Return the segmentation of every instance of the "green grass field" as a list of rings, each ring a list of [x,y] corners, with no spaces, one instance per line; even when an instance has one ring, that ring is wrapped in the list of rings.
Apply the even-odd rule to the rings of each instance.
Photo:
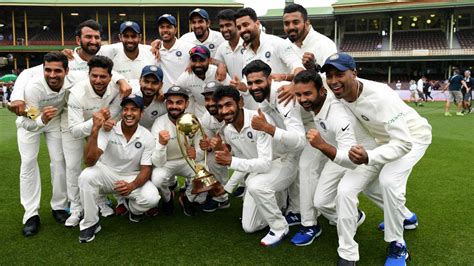
[[[49,203],[51,193],[47,150],[43,143],[40,153],[39,160],[42,176],[42,200],[40,212],[42,226],[38,235],[26,239],[21,233],[23,209],[20,204],[19,187],[19,173],[20,159],[16,143],[15,117],[4,109],[0,109],[0,159],[1,163],[0,180],[0,265],[21,264],[177,264],[184,265],[217,264],[248,265],[252,264],[281,265],[335,265],[337,261],[337,239],[336,228],[328,225],[327,221],[320,217],[323,230],[321,237],[308,247],[294,247],[287,241],[275,248],[259,247],[259,241],[267,232],[263,231],[252,234],[243,233],[239,220],[242,204],[241,199],[231,199],[231,208],[210,213],[200,213],[194,217],[184,217],[176,201],[177,210],[172,217],[160,215],[138,224],[129,222],[125,217],[101,218],[102,230],[93,242],[84,245],[78,242],[79,228],[68,229],[53,220]],[[418,214],[420,224],[417,230],[406,232],[405,236],[412,258],[410,265],[474,265],[474,214],[472,210],[474,195],[474,177],[472,158],[474,147],[474,114],[463,117],[444,117],[442,103],[429,103],[417,109],[433,125],[433,142],[423,159],[415,167],[409,179],[407,194],[407,206]],[[367,213],[367,219],[359,229],[356,237],[359,244],[362,265],[382,265],[385,259],[386,245],[383,240],[383,233],[377,230],[377,225],[383,218],[383,212],[361,196],[361,208]],[[298,227],[291,227],[293,235]]]

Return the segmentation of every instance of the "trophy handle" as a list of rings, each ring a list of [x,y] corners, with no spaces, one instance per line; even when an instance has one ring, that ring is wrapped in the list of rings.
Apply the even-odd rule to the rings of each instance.
[[[185,145],[187,148],[187,136],[182,132],[178,130],[178,127],[176,127],[176,133],[177,137],[178,145],[183,156],[185,160],[197,175],[198,171],[196,169],[196,162],[192,159],[187,156],[187,152],[188,151],[184,150]],[[198,118],[193,115],[193,121],[197,124],[202,137],[204,138],[205,134],[204,130]],[[207,151],[204,151],[204,163],[203,167],[207,170]],[[180,136],[184,137],[184,142],[183,139],[182,141]]]

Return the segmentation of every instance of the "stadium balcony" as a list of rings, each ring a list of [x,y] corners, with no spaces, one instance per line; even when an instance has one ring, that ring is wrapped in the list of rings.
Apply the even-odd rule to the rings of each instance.
[[[474,48],[474,32],[471,30],[461,30],[456,32],[456,36],[458,39],[459,43],[462,48]]]
[[[379,34],[375,33],[365,33],[363,34],[346,34],[344,37],[340,46],[340,50],[345,52],[358,51],[372,51],[381,50],[382,46],[382,38]]]
[[[423,49],[434,50],[447,49],[448,47],[445,34],[440,30],[434,31],[412,31],[394,32],[393,37],[393,50],[406,50]]]

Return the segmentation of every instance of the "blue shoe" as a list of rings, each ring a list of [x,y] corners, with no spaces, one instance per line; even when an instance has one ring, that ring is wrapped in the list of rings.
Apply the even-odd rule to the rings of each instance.
[[[294,213],[290,211],[285,217],[286,220],[289,226],[291,226],[301,224],[301,215],[298,213]]]
[[[408,252],[406,245],[406,244],[399,243],[395,241],[394,241],[389,244],[388,250],[388,254],[387,259],[385,263],[385,266],[404,266],[406,265],[406,261],[409,257]]]
[[[413,230],[417,228],[418,224],[418,222],[417,217],[415,213],[411,213],[414,214],[409,219],[405,219],[403,223],[405,231],[406,230]],[[383,222],[378,225],[378,228],[380,231],[384,231],[384,222]]]
[[[302,226],[299,231],[299,232],[295,234],[295,236],[291,239],[291,243],[295,245],[296,246],[306,246],[311,244],[314,240],[316,238],[320,236],[322,232],[320,225],[319,224],[315,226],[310,226],[308,227]]]

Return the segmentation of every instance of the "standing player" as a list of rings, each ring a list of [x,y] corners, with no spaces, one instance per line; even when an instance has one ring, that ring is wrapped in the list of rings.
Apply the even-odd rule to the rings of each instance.
[[[448,82],[443,89],[443,92],[448,90],[448,97],[445,106],[445,116],[453,116],[450,112],[450,106],[451,102],[456,102],[456,116],[462,116],[464,115],[461,111],[463,101],[462,97],[461,88],[468,89],[466,82],[463,77],[460,73],[459,69],[454,69],[454,75],[450,77]]]
[[[102,56],[95,56],[90,59],[88,63],[89,71],[89,79],[77,83],[70,91],[68,106],[68,132],[67,145],[64,146],[66,157],[66,165],[71,168],[72,173],[78,173],[78,176],[71,174],[67,176],[68,182],[68,192],[71,203],[71,215],[65,225],[69,227],[78,226],[82,212],[82,208],[79,196],[78,178],[81,171],[81,167],[83,156],[84,139],[90,135],[93,125],[92,114],[101,111],[108,122],[108,126],[112,126],[115,122],[109,119],[114,119],[120,114],[120,97],[117,85],[111,82],[113,63],[109,58]],[[105,200],[100,200],[99,205],[101,213],[104,217],[110,216],[114,214],[113,210],[105,204]]]
[[[130,21],[125,21],[120,26],[120,31],[119,38],[123,46],[122,48],[118,50],[113,58],[114,68],[113,70],[122,75],[126,80],[139,79],[141,71],[146,65],[156,65],[155,57],[148,46],[140,45],[142,38],[141,29],[137,22]]]
[[[361,123],[376,140],[379,145],[376,149],[367,149],[361,145],[354,145],[349,152],[349,157],[355,164],[378,165],[382,166],[379,178],[384,203],[385,241],[390,243],[386,265],[405,265],[405,261],[408,257],[407,245],[403,237],[404,222],[405,216],[404,209],[400,207],[405,205],[406,186],[409,174],[414,166],[423,156],[431,141],[431,127],[428,122],[399,98],[396,92],[386,85],[368,80],[358,79],[354,60],[349,54],[337,53],[327,59],[322,71],[326,73],[327,83],[334,94],[344,105],[348,107]]]
[[[196,45],[202,45],[207,47],[211,53],[211,57],[214,57],[218,47],[224,42],[224,39],[220,33],[209,28],[211,24],[210,18],[206,10],[197,8],[189,13],[189,21],[191,25],[191,29],[192,31],[185,34],[181,37],[181,40],[187,42],[192,43]]]
[[[41,135],[44,134],[50,157],[52,191],[51,206],[54,219],[59,223],[64,223],[68,217],[66,210],[68,204],[67,199],[65,163],[61,143],[60,120],[60,114],[66,103],[66,94],[72,85],[66,78],[68,71],[68,62],[66,56],[56,51],[45,55],[43,60],[44,72],[43,78],[29,84],[25,91],[25,103],[30,109],[35,108],[40,112],[38,116],[29,118],[21,117],[19,121],[21,126],[18,130],[19,153],[21,157],[20,180],[20,191],[21,203],[25,210],[23,221],[24,227],[22,232],[24,236],[32,236],[38,232],[40,225],[40,220],[38,212],[40,206],[41,188],[41,182],[37,160]]]
[[[471,78],[471,74],[470,70],[466,70],[464,73],[464,80],[466,83],[466,85],[467,89],[463,87],[462,89],[463,97],[463,113],[471,113],[472,109],[471,109],[472,89],[472,88],[474,81],[472,77]]]
[[[165,100],[167,113],[157,118],[154,123],[151,131],[156,140],[156,146],[152,159],[154,167],[152,177],[152,182],[158,189],[163,198],[163,210],[165,214],[170,214],[174,211],[173,198],[174,194],[169,188],[175,184],[175,175],[186,177],[188,185],[195,174],[187,163],[181,153],[176,134],[176,121],[185,111],[189,103],[189,93],[186,89],[176,86],[172,86],[165,94]],[[191,194],[192,186],[189,185],[185,194],[181,195],[180,202],[182,204],[184,214],[188,216],[192,216],[196,214],[195,202],[203,203],[205,199]],[[201,138],[200,134],[197,134],[190,140],[191,144],[187,149],[187,155],[196,161],[200,161],[203,159],[201,150],[197,150],[192,145],[198,145]]]
[[[215,81],[217,67],[210,64],[211,58],[210,52],[205,45],[197,45],[190,50],[189,53],[191,60],[191,66],[192,72],[183,72],[176,82],[176,85],[188,90],[191,94],[190,103],[188,110],[193,113],[198,117],[202,117],[206,110],[204,106],[204,98],[202,94],[205,84],[211,81]],[[226,74],[226,79],[221,83],[225,84],[229,84],[231,78]]]
[[[84,243],[91,242],[101,229],[96,201],[99,194],[110,193],[119,194],[128,199],[129,219],[133,222],[140,222],[143,218],[143,213],[158,203],[160,196],[155,186],[149,181],[152,170],[152,164],[151,159],[154,147],[154,139],[150,132],[138,124],[144,107],[143,99],[139,96],[131,95],[122,100],[121,104],[122,108],[121,121],[108,132],[102,129],[107,120],[101,112],[94,112],[92,120],[92,129],[85,150],[85,162],[88,167],[84,169],[79,178],[82,205],[84,206],[84,217],[80,224],[79,242]]]

